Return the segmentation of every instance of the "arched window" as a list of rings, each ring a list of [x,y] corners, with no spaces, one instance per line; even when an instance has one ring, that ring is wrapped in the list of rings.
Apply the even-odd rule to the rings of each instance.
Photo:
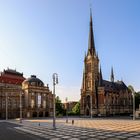
[[[90,95],[88,95],[86,99],[87,104],[90,109]]]

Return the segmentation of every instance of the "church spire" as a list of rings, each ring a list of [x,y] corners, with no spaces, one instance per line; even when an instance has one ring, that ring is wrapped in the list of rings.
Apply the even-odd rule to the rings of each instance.
[[[81,89],[84,90],[85,90],[85,69],[83,69],[83,76],[82,81],[82,85]]]
[[[102,74],[101,66],[100,64],[100,68],[99,77],[99,86],[102,86],[102,79],[103,81]]]
[[[110,78],[111,82],[114,82],[114,77],[113,66],[111,69],[111,77]]]
[[[88,54],[89,52],[92,56],[95,52],[95,47],[94,40],[93,29],[92,16],[91,7],[90,10],[90,24],[89,35],[88,48]]]

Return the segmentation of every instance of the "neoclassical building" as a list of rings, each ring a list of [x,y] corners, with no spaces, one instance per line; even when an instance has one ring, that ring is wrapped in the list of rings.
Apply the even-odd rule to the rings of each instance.
[[[3,72],[0,73],[0,119],[4,119],[6,118],[6,114],[7,114],[7,118],[16,118],[20,116],[20,95],[22,91],[22,82],[26,79],[23,77],[23,73],[18,72],[15,70],[9,69],[8,67],[8,69],[3,71]]]
[[[1,72],[0,77],[0,119],[11,118],[19,118],[20,116],[20,110],[22,110],[22,116],[23,118],[42,117],[52,116],[53,108],[53,95],[51,91],[49,89],[48,84],[46,87],[45,85],[41,80],[34,75],[27,79],[23,77],[23,73],[18,72],[15,70],[9,69],[8,67],[8,69]]]
[[[30,118],[31,117],[45,117],[52,116],[53,114],[53,95],[49,89],[48,84],[46,87],[44,84],[41,80],[34,75],[31,75],[31,77],[26,79],[22,84],[22,88],[24,92],[24,96],[22,100],[23,100],[23,116],[26,117]]]
[[[84,63],[83,78],[82,82],[81,93],[81,107],[80,112],[81,110],[81,115],[90,116],[95,116],[99,115],[106,116],[113,115],[128,114],[132,113],[132,95],[123,81],[115,81],[114,78],[113,68],[112,67],[111,72],[110,81],[104,80],[102,76],[101,65],[99,69],[99,60],[98,55],[96,52],[94,40],[92,17],[91,12],[90,14],[90,24],[89,35],[88,50],[86,56],[85,54]]]

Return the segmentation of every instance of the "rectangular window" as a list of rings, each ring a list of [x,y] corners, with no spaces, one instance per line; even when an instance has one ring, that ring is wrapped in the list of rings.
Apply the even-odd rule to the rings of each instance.
[[[38,95],[38,107],[41,107],[41,95]]]

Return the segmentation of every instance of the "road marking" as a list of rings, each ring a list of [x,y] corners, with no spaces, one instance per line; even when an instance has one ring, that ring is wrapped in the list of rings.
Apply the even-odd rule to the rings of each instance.
[[[40,136],[38,132],[38,134],[35,132],[28,130],[25,129],[20,127],[14,127],[16,132],[18,132],[32,138],[35,138],[35,140],[42,140],[40,138],[34,137],[35,135],[39,136]],[[35,134],[35,133],[36,133],[37,134]]]
[[[23,132],[28,133],[40,136],[41,134],[42,136],[42,133],[31,131],[33,130],[28,130],[24,128],[19,127],[15,127],[15,129],[18,129],[20,131],[25,131]]]
[[[8,127],[6,128],[13,131],[17,131],[15,132],[23,134],[25,135],[26,133],[22,131],[18,131],[20,130],[14,128],[14,129],[10,127]]]

